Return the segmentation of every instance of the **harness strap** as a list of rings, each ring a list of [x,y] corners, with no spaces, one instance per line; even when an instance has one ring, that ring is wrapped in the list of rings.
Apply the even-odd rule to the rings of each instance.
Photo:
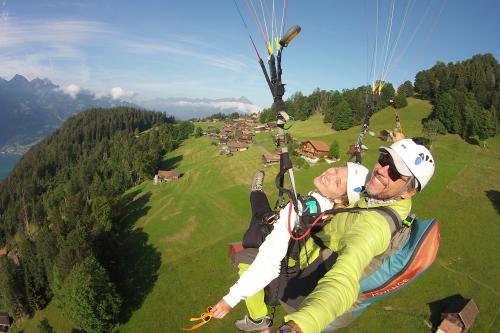
[[[383,206],[381,207],[374,207],[362,208],[358,207],[346,208],[334,208],[330,210],[327,210],[323,213],[326,215],[334,215],[339,213],[350,212],[357,212],[373,210],[379,213],[384,216],[389,223],[392,237],[403,227],[402,220],[396,212],[392,208]]]

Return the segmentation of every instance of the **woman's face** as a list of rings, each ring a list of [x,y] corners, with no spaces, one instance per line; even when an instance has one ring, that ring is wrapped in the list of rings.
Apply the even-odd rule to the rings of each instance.
[[[323,195],[332,200],[335,199],[339,199],[347,194],[347,175],[348,173],[347,166],[343,166],[345,167],[330,168],[314,179],[314,184],[317,190]]]

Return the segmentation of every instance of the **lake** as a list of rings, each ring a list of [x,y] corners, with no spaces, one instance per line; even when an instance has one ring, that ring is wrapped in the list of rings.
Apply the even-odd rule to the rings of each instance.
[[[0,182],[2,181],[18,161],[21,157],[21,155],[16,155],[0,154]]]

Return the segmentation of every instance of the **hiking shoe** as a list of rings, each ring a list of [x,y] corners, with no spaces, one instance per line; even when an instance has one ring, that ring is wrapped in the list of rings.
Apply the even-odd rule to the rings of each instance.
[[[259,331],[263,330],[272,326],[272,321],[270,317],[266,316],[260,318],[254,321],[247,315],[245,315],[243,319],[235,321],[235,325],[238,330],[243,331]]]
[[[254,174],[252,184],[251,191],[262,191],[263,189],[263,185],[265,173],[261,170],[254,172]]]

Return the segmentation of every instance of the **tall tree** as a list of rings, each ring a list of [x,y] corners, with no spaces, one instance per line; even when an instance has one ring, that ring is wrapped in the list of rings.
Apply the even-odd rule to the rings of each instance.
[[[58,300],[62,306],[62,310],[76,326],[88,332],[106,332],[111,330],[118,316],[120,307],[122,301],[116,291],[114,285],[110,282],[108,274],[95,257],[91,256],[86,258],[80,263],[76,265],[63,283],[61,292]]]
[[[377,109],[379,110],[388,107],[393,99],[395,95],[395,91],[393,85],[390,83],[385,83],[381,91],[377,104]]]
[[[339,158],[339,145],[337,141],[335,139],[330,146],[329,153],[328,157]]]
[[[353,120],[352,115],[352,111],[349,105],[346,101],[342,101],[341,103],[334,107],[333,113],[333,117],[332,128],[336,130],[345,130],[351,127]]]
[[[397,91],[397,95],[403,94],[405,97],[409,97],[413,96],[414,90],[413,85],[411,81],[408,80],[406,81],[398,87]]]

